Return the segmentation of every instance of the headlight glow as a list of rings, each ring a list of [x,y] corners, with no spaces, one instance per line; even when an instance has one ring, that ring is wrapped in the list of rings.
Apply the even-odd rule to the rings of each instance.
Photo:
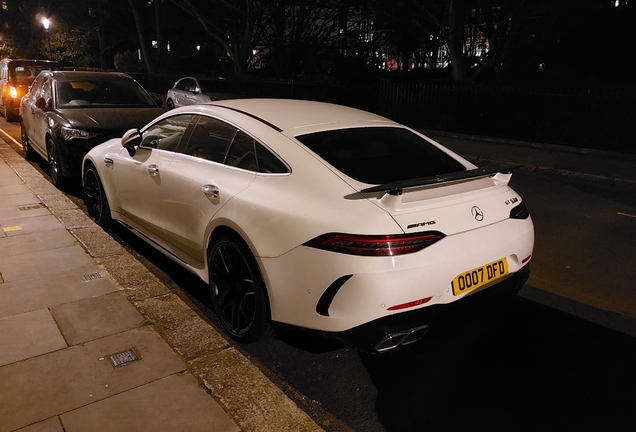
[[[81,139],[89,139],[99,135],[99,133],[90,132],[82,130],[69,128],[63,126],[61,130],[61,135],[64,140]]]

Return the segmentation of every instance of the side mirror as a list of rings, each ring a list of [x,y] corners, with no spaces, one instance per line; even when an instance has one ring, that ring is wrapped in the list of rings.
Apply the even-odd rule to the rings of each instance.
[[[42,110],[45,110],[47,106],[45,99],[42,97],[41,97],[37,99],[35,103],[36,107]]]
[[[142,138],[140,133],[138,129],[129,129],[123,136],[121,140],[122,146],[128,150],[130,156],[134,156],[136,152],[136,148],[141,144]]]

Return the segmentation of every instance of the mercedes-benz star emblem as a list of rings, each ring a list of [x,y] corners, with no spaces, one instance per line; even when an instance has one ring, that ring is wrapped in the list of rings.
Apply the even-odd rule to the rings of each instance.
[[[479,207],[475,206],[474,205],[471,209],[471,213],[474,218],[478,221],[482,221],[484,217],[484,215],[482,211]]]

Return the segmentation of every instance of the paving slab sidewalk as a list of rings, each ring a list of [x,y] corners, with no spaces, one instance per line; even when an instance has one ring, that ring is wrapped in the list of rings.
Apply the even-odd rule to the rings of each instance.
[[[0,342],[0,431],[44,431],[51,432],[164,430],[169,431],[321,431],[320,427],[211,326],[200,317],[45,179],[26,161],[0,140]]]

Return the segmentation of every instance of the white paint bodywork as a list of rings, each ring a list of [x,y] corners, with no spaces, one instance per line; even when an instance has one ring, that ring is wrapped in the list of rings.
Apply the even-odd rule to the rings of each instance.
[[[303,101],[254,99],[242,99],[176,109],[165,114],[158,119],[181,113],[195,113],[219,118],[254,137],[284,161],[291,168],[288,174],[261,174],[158,149],[139,149],[133,158],[117,139],[91,149],[87,157],[98,169],[114,218],[123,222],[154,242],[165,253],[208,282],[206,252],[216,228],[228,227],[240,235],[249,246],[258,263],[268,293],[272,320],[301,327],[334,332],[346,330],[390,314],[389,307],[432,296],[430,302],[402,311],[460,300],[451,293],[450,283],[458,274],[506,257],[511,275],[528,262],[533,250],[534,232],[531,217],[523,220],[510,219],[511,201],[521,202],[521,198],[507,185],[511,175],[503,174],[440,186],[415,188],[395,197],[378,193],[360,194],[360,190],[373,186],[358,182],[338,171],[296,140],[296,136],[316,131],[357,127],[405,127],[374,114],[335,105]],[[325,233],[335,232],[355,234],[400,234],[430,230],[440,231],[447,237],[419,252],[393,257],[367,257],[342,254],[303,246],[305,242]],[[344,275],[352,275],[337,293],[326,316],[316,313],[316,304],[329,285]],[[220,191],[218,200],[208,199],[201,191],[203,185],[216,185]],[[471,163],[427,138],[434,145],[451,155],[468,169],[475,168]],[[484,219],[478,222],[470,212],[475,205],[484,212]],[[150,176],[147,169],[150,164],[158,165],[160,175]],[[104,158],[114,161],[111,169],[105,165]]]

